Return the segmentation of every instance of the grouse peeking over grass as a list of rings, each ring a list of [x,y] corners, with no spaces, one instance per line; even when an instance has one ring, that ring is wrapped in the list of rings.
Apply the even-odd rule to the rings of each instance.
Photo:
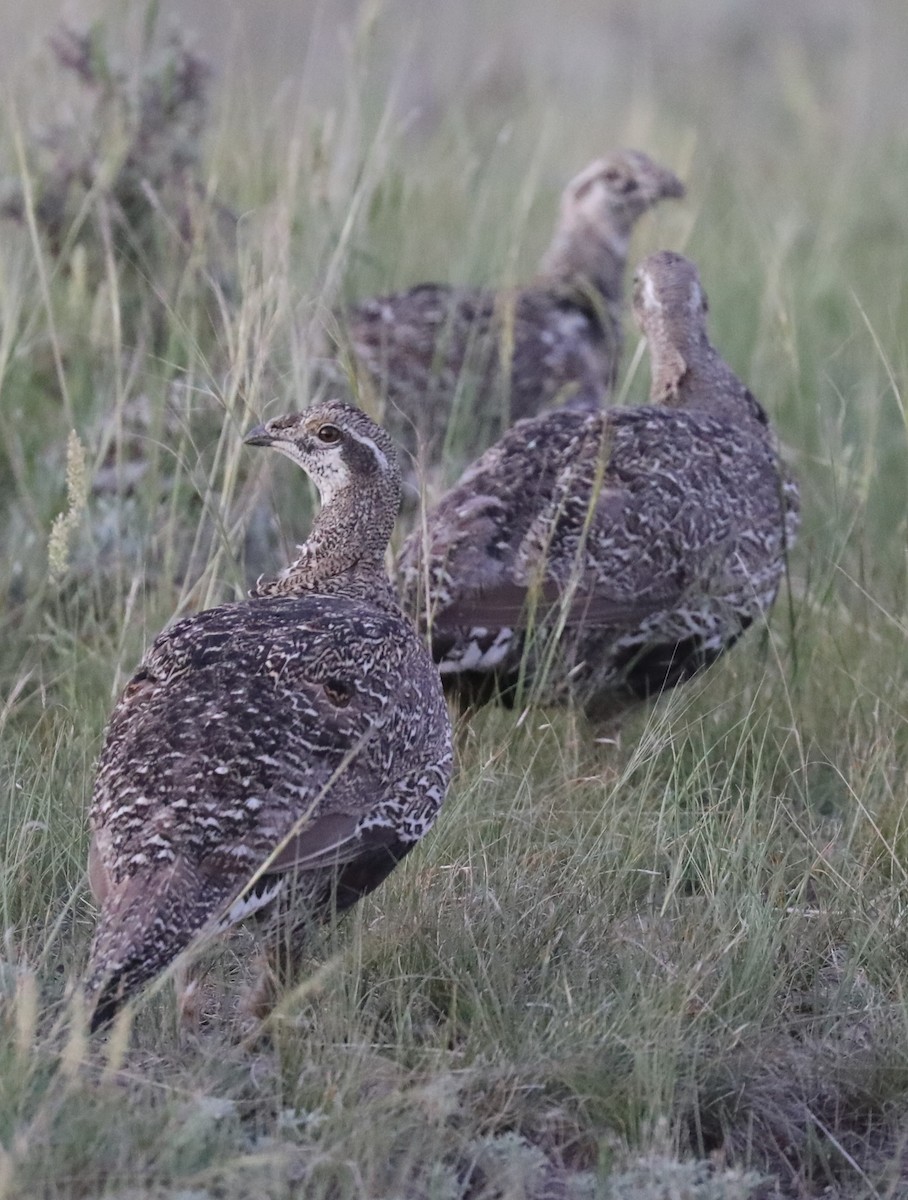
[[[511,702],[521,686],[542,702],[576,700],[594,717],[673,687],[716,659],[774,601],[798,524],[798,491],[781,464],[766,413],[707,339],[705,297],[695,265],[675,253],[661,252],[644,260],[635,277],[634,312],[648,342],[652,365],[651,405],[592,413],[561,411],[520,422],[471,466],[403,546],[399,562],[405,605],[431,633],[432,651],[447,688],[467,702],[481,702],[496,694]]]
[[[248,601],[216,607],[177,622],[158,637],[113,710],[99,764],[92,805],[91,884],[102,911],[91,951],[87,985],[96,1029],[200,935],[218,931],[277,899],[303,924],[331,909],[344,910],[376,887],[432,825],[448,785],[452,762],[450,725],[437,671],[409,620],[403,615],[382,564],[400,501],[400,475],[393,442],[362,412],[336,400],[298,414],[276,418],[250,432],[247,443],[274,447],[305,469],[321,493],[322,507],[296,560],[275,579],[259,582]]]
[[[589,164],[564,190],[554,236],[535,280],[524,288],[501,292],[429,282],[399,293],[362,301],[340,315],[339,362],[328,368],[333,380],[340,383],[343,365],[358,395],[369,395],[395,436],[429,465],[438,461],[442,452],[464,460],[484,448],[516,419],[528,417],[553,404],[568,402],[590,410],[603,403],[615,380],[622,344],[623,279],[630,237],[638,219],[662,198],[683,196],[684,187],[676,176],[639,151],[624,150]]]

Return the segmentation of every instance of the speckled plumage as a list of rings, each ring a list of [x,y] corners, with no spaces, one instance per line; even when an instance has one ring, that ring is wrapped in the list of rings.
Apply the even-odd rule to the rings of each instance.
[[[431,629],[432,649],[447,688],[469,702],[513,694],[518,683],[533,684],[537,698],[547,701],[577,700],[595,716],[676,685],[713,660],[773,603],[798,523],[798,489],[780,463],[773,433],[761,406],[709,343],[706,331],[706,302],[694,264],[663,251],[645,260],[637,274],[633,309],[650,346],[653,379],[650,405],[592,413],[560,411],[518,423],[468,470],[404,545],[399,562],[405,606]]]
[[[348,906],[373,889],[432,824],[450,779],[450,726],[436,669],[397,603],[382,562],[399,501],[399,473],[392,442],[364,413],[332,400],[297,416],[274,419],[246,440],[279,448],[307,470],[321,491],[322,507],[296,562],[275,580],[261,580],[249,601],[212,608],[178,622],[158,636],[112,713],[98,767],[92,807],[92,884],[102,908],[87,974],[95,1027],[110,1019],[126,998],[162,970],[198,935],[215,931],[272,902],[292,881],[294,906],[305,917]],[[327,429],[336,443],[319,442]]]
[[[338,316],[341,334],[337,365],[328,373],[335,384],[352,374],[358,394],[368,396],[396,437],[412,452],[420,452],[427,463],[437,462],[444,446],[446,457],[474,455],[517,419],[528,417],[551,405],[568,402],[579,408],[598,408],[614,382],[622,346],[621,317],[624,272],[630,235],[638,218],[662,198],[682,196],[684,188],[676,176],[639,151],[619,151],[592,163],[565,188],[554,236],[536,279],[526,288],[501,292],[441,284],[422,284],[403,292],[361,301]]]

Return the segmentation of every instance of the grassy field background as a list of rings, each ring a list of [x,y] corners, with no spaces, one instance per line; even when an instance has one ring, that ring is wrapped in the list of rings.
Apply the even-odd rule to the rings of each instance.
[[[902,0],[673,3],[663,0],[289,4],[4,4],[0,210],[0,621],[0,1200],[41,1197],[512,1200],[729,1200],[740,1197],[908,1197],[908,925],[906,550],[908,543],[908,129],[904,115],[908,28]],[[179,1023],[169,983],[139,1006],[132,1029],[89,1045],[73,994],[95,920],[84,874],[92,765],[112,699],[154,633],[178,613],[241,594],[250,576],[281,563],[307,527],[312,504],[302,479],[240,447],[252,419],[304,404],[309,384],[307,334],[338,300],[429,278],[500,283],[529,277],[546,242],[561,186],[592,157],[624,144],[643,147],[686,178],[690,196],[642,223],[633,257],[667,245],[697,261],[710,299],[713,340],[771,410],[803,488],[804,530],[774,616],[701,680],[614,728],[594,729],[569,712],[482,713],[459,729],[459,775],[436,830],[378,894],[313,946],[311,969],[259,1039],[251,1039],[234,1011],[255,948],[247,934],[208,956],[194,1022]],[[630,404],[646,396],[647,371],[630,328],[623,385]],[[90,43],[59,34],[63,17],[95,32]],[[211,76],[170,37],[174,30],[210,63]]]

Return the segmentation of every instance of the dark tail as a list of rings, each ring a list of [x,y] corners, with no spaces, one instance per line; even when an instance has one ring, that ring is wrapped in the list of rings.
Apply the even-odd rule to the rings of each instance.
[[[95,1032],[111,1022],[126,1002],[167,967],[204,927],[227,897],[208,880],[203,880],[182,861],[164,867],[143,872],[114,887],[105,900],[98,928],[93,941],[85,987],[91,1011],[90,1030]]]

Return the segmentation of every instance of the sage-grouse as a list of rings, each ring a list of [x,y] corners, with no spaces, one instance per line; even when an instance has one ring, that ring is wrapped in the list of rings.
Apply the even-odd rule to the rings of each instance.
[[[717,658],[774,601],[798,523],[798,490],[781,465],[766,413],[707,339],[705,297],[695,265],[675,253],[661,252],[645,260],[635,276],[634,312],[648,342],[652,365],[651,404],[592,413],[561,411],[520,422],[467,471],[404,544],[399,563],[405,607],[430,629],[433,654],[447,688],[472,704],[498,695],[510,701],[524,684],[544,703],[575,699],[594,717],[671,688]]]
[[[360,302],[339,315],[341,331],[338,355],[358,394],[369,394],[398,440],[430,465],[442,456],[463,461],[487,446],[515,420],[531,416],[553,403],[573,401],[576,407],[596,408],[604,401],[616,375],[622,343],[623,278],[631,233],[637,220],[662,198],[683,196],[684,187],[676,176],[639,151],[624,150],[591,163],[565,189],[553,238],[535,281],[520,290],[497,292],[472,287],[430,284]],[[342,372],[328,364],[329,378],[339,383]]]
[[[336,400],[301,413],[276,418],[252,430],[246,442],[278,449],[307,471],[321,494],[322,506],[296,561],[273,580],[260,580],[247,601],[214,607],[178,622],[159,635],[113,711],[100,759],[92,804],[90,878],[102,910],[91,953],[87,985],[96,1029],[199,935],[218,931],[293,890],[294,912],[303,919],[346,908],[374,889],[432,825],[449,783],[452,757],[450,725],[437,670],[397,600],[382,564],[400,501],[400,475],[393,442],[366,414]]]

